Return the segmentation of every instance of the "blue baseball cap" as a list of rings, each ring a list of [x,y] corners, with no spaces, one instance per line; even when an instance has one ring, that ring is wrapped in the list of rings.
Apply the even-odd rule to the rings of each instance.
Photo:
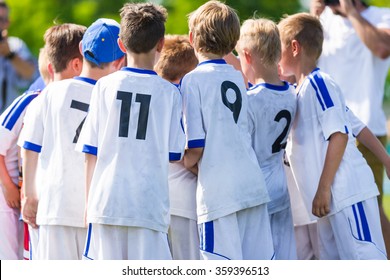
[[[83,37],[82,42],[82,51],[85,58],[99,66],[100,66],[100,63],[108,63],[116,60],[126,55],[120,49],[117,41],[119,37],[120,27],[119,23],[112,19],[100,18],[93,23],[86,31]]]

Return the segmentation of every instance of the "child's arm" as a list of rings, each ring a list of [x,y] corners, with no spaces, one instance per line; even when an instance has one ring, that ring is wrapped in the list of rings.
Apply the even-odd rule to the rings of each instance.
[[[185,167],[192,172],[196,170],[194,169],[195,167],[197,171],[197,165],[199,161],[202,156],[203,152],[203,148],[192,148],[186,150],[184,155],[183,162]]]
[[[39,153],[31,150],[23,149],[22,148],[23,168],[23,174],[24,182],[23,191],[22,212],[23,220],[34,228],[38,227],[36,223],[36,217],[38,205],[38,200],[36,191],[35,178],[37,166],[38,161]]]
[[[348,135],[340,132],[336,132],[330,137],[326,155],[323,170],[320,179],[316,194],[313,200],[312,209],[312,214],[318,217],[322,217],[326,215],[330,212],[331,192],[331,186],[344,154],[348,139]]]
[[[361,143],[373,153],[380,161],[385,167],[388,178],[390,178],[390,158],[386,150],[382,144],[374,134],[366,127],[364,127],[359,133],[356,138]]]
[[[16,208],[17,210],[20,206],[20,192],[18,187],[12,180],[6,167],[4,155],[0,155],[0,182],[3,189],[4,196],[8,206],[11,208]]]

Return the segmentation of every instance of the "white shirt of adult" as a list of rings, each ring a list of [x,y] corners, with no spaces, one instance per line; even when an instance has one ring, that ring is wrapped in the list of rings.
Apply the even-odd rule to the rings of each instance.
[[[110,225],[141,227],[167,233],[169,225],[169,204],[168,171],[169,161],[179,161],[184,153],[185,137],[181,123],[182,109],[181,95],[176,86],[164,80],[153,71],[135,68],[126,67],[121,70],[100,79],[95,86],[92,97],[90,109],[76,149],[97,156],[97,160],[89,191],[87,210],[87,222]]]
[[[220,218],[241,210],[263,204],[270,200],[266,189],[264,177],[258,163],[253,149],[251,145],[251,140],[248,128],[248,103],[245,85],[241,74],[223,60],[219,59],[202,62],[192,71],[183,77],[181,86],[184,102],[184,112],[186,123],[186,133],[188,140],[188,148],[204,148],[203,153],[198,165],[197,206],[198,223],[203,223]]]
[[[326,73],[330,74],[340,87],[344,96],[346,103],[362,122],[366,124],[373,133],[378,136],[382,136],[387,135],[386,126],[386,116],[382,107],[384,92],[385,81],[390,65],[390,58],[384,59],[375,56],[361,40],[349,20],[340,16],[334,15],[327,6],[320,18],[324,31],[324,36],[323,51],[319,61],[319,67]],[[370,6],[360,14],[369,22],[377,28],[390,28],[390,9]]]

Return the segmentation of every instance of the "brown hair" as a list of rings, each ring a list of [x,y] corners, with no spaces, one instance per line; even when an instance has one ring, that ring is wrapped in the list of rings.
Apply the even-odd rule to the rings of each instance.
[[[196,51],[203,53],[210,53],[223,56],[229,53],[234,49],[240,34],[240,22],[235,10],[225,4],[218,1],[208,1],[189,15],[189,28],[192,33],[193,45]]]
[[[276,65],[279,61],[281,57],[281,43],[280,38],[279,31],[276,24],[272,20],[264,19],[248,19],[242,24],[240,38],[238,43],[238,47],[242,49],[246,48],[247,49],[257,54],[261,60],[263,64],[267,66]]]
[[[155,66],[155,70],[160,76],[169,81],[173,82],[179,80],[186,74],[195,68],[198,63],[198,60],[195,55],[194,50],[190,43],[187,35],[166,35],[165,38],[165,43],[159,59]]]
[[[167,10],[161,6],[150,3],[126,3],[122,8],[120,12],[121,20],[121,24],[120,37],[126,49],[131,52],[138,54],[142,53],[146,53],[153,49],[157,45],[158,41],[164,37],[165,29],[165,23],[167,16]]]
[[[78,25],[76,24],[67,23],[63,24],[57,25],[51,27],[45,32],[44,36],[45,46],[49,60],[53,67],[54,72],[59,73],[66,69],[67,66],[70,61],[75,58],[82,60],[82,56],[79,50],[79,44],[86,30],[85,26]]]
[[[289,47],[292,41],[293,40],[297,40],[307,55],[317,60],[322,52],[322,48],[324,36],[322,26],[319,20],[315,17],[307,13],[300,13],[288,16],[281,20],[278,25],[281,37],[282,42],[285,46]]]

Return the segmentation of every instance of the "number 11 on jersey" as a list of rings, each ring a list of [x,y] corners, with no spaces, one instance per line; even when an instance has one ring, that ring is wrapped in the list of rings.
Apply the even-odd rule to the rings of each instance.
[[[119,137],[128,137],[129,132],[129,128],[131,107],[133,103],[132,97],[133,93],[132,92],[118,91],[117,94],[117,100],[121,100],[121,106],[119,128]],[[136,139],[145,140],[146,136],[147,126],[149,114],[149,110],[151,98],[151,95],[147,95],[138,93],[135,96],[135,102],[140,103],[140,109],[138,119],[137,131],[136,135]]]

